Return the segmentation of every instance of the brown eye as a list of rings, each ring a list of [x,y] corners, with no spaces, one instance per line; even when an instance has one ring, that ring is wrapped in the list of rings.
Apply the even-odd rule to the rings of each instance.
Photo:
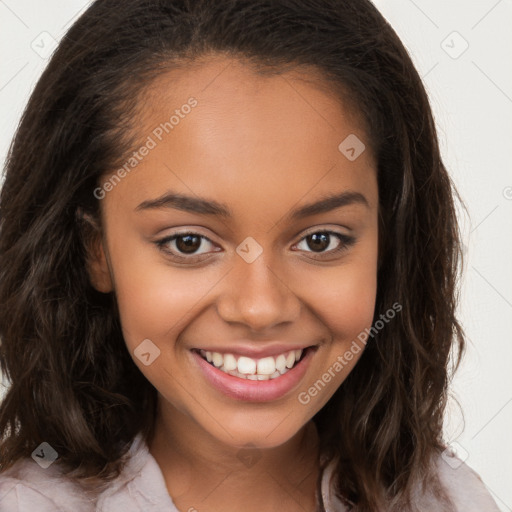
[[[179,251],[188,254],[193,253],[198,250],[201,245],[201,237],[196,235],[190,234],[185,235],[180,235],[175,238],[176,242],[176,246]]]
[[[308,235],[305,239],[309,247],[314,251],[324,251],[329,245],[330,239],[330,235],[326,233],[314,233],[316,234]]]
[[[296,245],[300,249],[320,256],[327,255],[334,255],[343,251],[348,250],[350,246],[354,245],[356,241],[355,237],[332,231],[317,231],[307,235]],[[303,244],[301,249],[300,244]]]
[[[187,260],[192,262],[200,258],[204,259],[208,254],[210,252],[217,252],[217,251],[209,249],[208,246],[214,246],[213,242],[205,236],[197,233],[192,233],[178,233],[157,241],[155,243],[160,249],[168,254],[173,258],[177,260]]]

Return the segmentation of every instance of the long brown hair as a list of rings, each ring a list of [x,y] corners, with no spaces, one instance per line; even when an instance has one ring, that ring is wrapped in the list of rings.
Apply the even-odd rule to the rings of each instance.
[[[140,95],[160,73],[210,53],[220,52],[258,64],[260,70],[278,73],[289,66],[312,66],[342,92],[367,125],[367,135],[377,160],[380,208],[378,287],[374,321],[395,302],[403,306],[399,315],[369,341],[360,361],[326,405],[315,416],[323,453],[338,458],[335,480],[338,494],[354,502],[359,510],[402,510],[413,507],[411,494],[419,482],[439,483],[428,464],[442,448],[442,425],[452,360],[456,369],[465,346],[464,333],[456,317],[458,275],[462,254],[454,203],[455,190],[441,159],[435,126],[425,89],[406,50],[389,24],[368,0],[185,0],[96,0],[67,32],[32,93],[9,152],[0,199],[0,365],[10,385],[0,408],[0,470],[5,470],[46,440],[78,479],[106,482],[117,476],[130,443],[138,432],[150,440],[155,417],[156,391],[131,360],[122,336],[114,294],[101,294],[92,287],[86,271],[86,248],[92,234],[78,212],[99,220],[99,202],[93,192],[102,176],[120,166],[136,143],[130,120],[138,111]]]

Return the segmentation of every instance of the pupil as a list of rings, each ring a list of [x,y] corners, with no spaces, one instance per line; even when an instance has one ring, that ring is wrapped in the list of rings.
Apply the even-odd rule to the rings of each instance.
[[[178,249],[182,252],[187,253],[193,253],[199,248],[200,244],[200,238],[195,235],[181,235],[176,240],[176,245]]]
[[[325,233],[317,233],[308,236],[308,244],[312,250],[318,249],[320,252],[329,246],[329,234]]]

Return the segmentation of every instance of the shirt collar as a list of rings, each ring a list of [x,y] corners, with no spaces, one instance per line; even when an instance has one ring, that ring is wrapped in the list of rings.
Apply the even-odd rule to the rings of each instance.
[[[122,510],[126,512],[131,512],[125,496],[129,494],[146,511],[150,512],[164,510],[171,512],[178,512],[167,490],[163,475],[156,461],[149,451],[148,447],[140,432],[134,439],[126,456],[127,462],[120,475],[102,495],[98,504],[102,506],[101,510]],[[326,512],[347,512],[351,510],[350,502],[342,502],[333,492],[334,487],[332,481],[337,460],[333,458],[324,469],[321,482],[321,499]]]

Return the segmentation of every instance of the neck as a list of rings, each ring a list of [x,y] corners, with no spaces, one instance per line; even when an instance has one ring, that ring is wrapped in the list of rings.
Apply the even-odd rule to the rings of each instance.
[[[318,438],[315,425],[311,420],[285,443],[277,447],[260,449],[254,446],[237,447],[220,443],[190,418],[176,409],[159,407],[154,434],[148,449],[161,468],[168,491],[179,510],[220,510],[227,512],[241,509],[247,512],[266,510],[303,510],[308,512],[315,510],[315,497],[318,472]]]

